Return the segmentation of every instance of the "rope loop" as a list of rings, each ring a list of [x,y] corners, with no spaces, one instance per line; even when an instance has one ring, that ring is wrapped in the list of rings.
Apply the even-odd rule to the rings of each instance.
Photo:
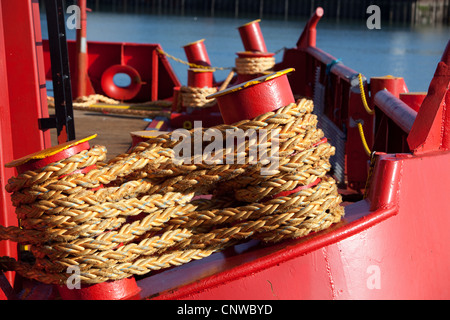
[[[213,88],[206,87],[202,88],[183,86],[180,89],[182,101],[182,104],[187,107],[202,108],[211,106],[216,103],[216,99],[207,99],[206,97],[209,95],[217,92],[217,88],[213,87]]]
[[[275,57],[239,57],[235,59],[236,67],[236,72],[240,74],[259,74],[267,72],[272,69],[275,64]]]
[[[105,163],[106,147],[94,146],[85,152],[51,164],[38,170],[25,172],[9,179],[6,190],[11,193],[11,199],[21,224],[20,228],[0,226],[0,240],[11,240],[27,246],[34,259],[18,260],[6,257],[0,258],[0,269],[13,270],[25,277],[47,283],[64,284],[72,274],[66,272],[69,266],[78,266],[81,283],[92,284],[144,274],[206,257],[213,253],[251,238],[266,242],[273,242],[300,237],[325,229],[341,220],[344,212],[335,180],[327,174],[331,168],[329,160],[336,150],[323,137],[323,131],[317,128],[317,116],[312,113],[313,105],[311,100],[301,99],[294,103],[263,115],[231,125],[222,125],[211,128],[195,128],[189,131],[165,133],[140,143],[126,153],[117,156]],[[260,128],[265,129],[264,141],[247,139],[219,147],[216,143],[225,141],[231,129],[246,132]],[[214,149],[207,142],[212,139],[200,140],[200,148],[196,142],[199,135],[205,137],[214,129]],[[77,169],[87,165],[96,167],[83,174]],[[184,161],[175,161],[182,152]],[[273,163],[278,163],[275,168],[269,167]]]

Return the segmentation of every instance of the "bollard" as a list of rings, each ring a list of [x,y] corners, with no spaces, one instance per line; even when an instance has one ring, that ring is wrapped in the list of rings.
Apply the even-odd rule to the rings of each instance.
[[[54,162],[66,159],[82,151],[90,149],[89,140],[90,140],[96,137],[96,135],[93,135],[86,138],[71,141],[39,151],[16,160],[15,160],[5,165],[8,167],[15,167],[19,174],[23,173],[29,170],[34,170],[42,168]],[[85,173],[92,169],[92,167],[88,167],[83,169],[83,173]]]
[[[269,53],[251,52],[247,51],[245,52],[237,52],[238,60],[239,58],[250,59],[259,59],[270,58],[274,57],[275,53]],[[242,83],[263,75],[264,75],[265,71],[264,72],[250,73],[240,73],[238,69],[237,75],[237,79],[236,83]]]
[[[407,93],[400,93],[399,98],[404,102],[410,107],[418,113],[419,109],[427,94],[426,92],[409,92]]]
[[[188,62],[191,63],[204,66],[211,66],[211,63],[204,43],[205,38],[200,40],[196,41],[183,46]]]
[[[295,70],[291,68],[263,76],[229,88],[207,97],[209,98],[216,98],[221,113],[224,120],[225,124],[232,124],[244,120],[249,120],[268,112],[274,111],[295,102],[295,100],[289,82],[287,78],[287,74]],[[303,189],[310,188],[316,185],[320,182],[320,177],[317,180],[306,186],[299,186],[292,190],[284,191],[278,194],[269,197],[274,198],[290,195]],[[327,142],[327,138],[324,138],[315,145]],[[266,198],[261,201],[266,201],[270,199]]]
[[[191,68],[189,69],[188,70],[188,87],[203,88],[207,87],[210,88],[213,86],[213,76],[214,70],[212,69],[195,68]]]
[[[267,50],[263,36],[259,25],[260,19],[255,20],[243,25],[238,28],[244,47],[246,51],[255,52],[266,53]]]
[[[90,285],[89,284],[81,285],[81,289],[70,289],[64,285],[56,285],[62,299],[73,300],[108,300],[127,299],[136,296],[140,290],[134,278],[135,277],[131,277],[115,281],[111,281]],[[66,159],[90,148],[89,141],[97,136],[93,135],[86,138],[71,141],[37,152],[16,160],[7,164],[8,167],[15,167],[20,174],[30,170],[36,170],[49,165],[52,163]],[[97,167],[93,165],[75,171],[69,174],[82,173],[86,173]]]
[[[279,108],[290,104],[295,101],[287,76],[288,73],[294,71],[293,67],[282,71],[272,73],[268,75],[259,77],[254,79],[226,89],[206,97],[210,99],[216,98],[223,119],[225,124],[231,124],[243,120],[251,119],[267,112],[273,111]]]
[[[235,84],[242,83],[261,76],[268,73],[266,72],[272,68],[275,62],[274,57],[275,53],[268,53],[259,24],[260,19],[258,19],[238,27],[239,33],[244,46],[245,52],[237,52],[236,64],[237,78]]]
[[[402,77],[396,77],[389,75],[386,76],[378,77],[374,77],[370,78],[370,87],[372,102],[372,106],[374,105],[373,102],[375,96],[378,91],[386,89],[398,98],[401,93],[405,93],[409,92],[405,82]]]

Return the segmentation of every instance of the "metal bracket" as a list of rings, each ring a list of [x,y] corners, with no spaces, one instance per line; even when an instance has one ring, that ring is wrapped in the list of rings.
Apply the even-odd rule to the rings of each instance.
[[[39,129],[43,131],[47,130],[48,129],[56,128],[57,126],[57,121],[55,117],[53,116],[48,117],[50,118],[40,118],[38,119]]]
[[[39,119],[40,128],[43,130],[56,127],[58,140],[59,144],[75,139],[75,131],[72,100],[72,91],[70,77],[69,61],[66,36],[64,8],[62,0],[45,0],[51,61],[52,77],[54,91],[55,109],[55,118],[47,118]]]

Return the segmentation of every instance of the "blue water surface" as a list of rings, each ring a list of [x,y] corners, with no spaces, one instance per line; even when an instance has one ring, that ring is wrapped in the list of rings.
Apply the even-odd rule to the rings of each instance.
[[[324,16],[317,26],[317,46],[342,61],[346,65],[368,77],[391,75],[404,78],[410,91],[427,91],[429,83],[450,37],[450,28],[446,26],[430,26],[424,27],[405,25],[391,25],[386,22],[381,24],[381,29],[368,29],[365,22],[338,22],[334,20],[328,20]],[[182,46],[196,40],[205,39],[205,43],[212,65],[216,67],[233,67],[236,53],[244,50],[237,27],[252,20],[247,18],[158,15],[102,12],[88,12],[88,40],[145,43],[159,43],[166,52],[181,59],[186,59]],[[304,27],[306,20],[263,19],[260,24],[268,51],[274,52],[285,47],[294,47]],[[172,66],[183,85],[187,80],[187,66],[175,61],[170,60]],[[225,78],[229,71],[216,71],[216,79]],[[42,17],[43,38],[47,37],[45,16]],[[75,30],[68,30],[68,39],[75,39]],[[282,59],[282,51],[275,56],[278,62]]]

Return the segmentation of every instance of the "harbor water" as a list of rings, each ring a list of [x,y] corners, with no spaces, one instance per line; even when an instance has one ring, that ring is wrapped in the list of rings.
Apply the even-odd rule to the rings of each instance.
[[[409,91],[426,91],[450,36],[450,26],[424,26],[398,25],[381,22],[381,29],[369,29],[364,21],[338,22],[334,19],[327,20],[326,13],[317,26],[317,47],[332,55],[351,68],[367,77],[391,75],[405,78]],[[159,43],[164,51],[183,60],[187,60],[182,46],[203,38],[213,67],[233,67],[235,63],[236,53],[244,50],[237,27],[255,19],[250,18],[160,15],[129,13],[99,12],[88,12],[87,29],[87,41],[103,41],[145,43]],[[259,22],[269,52],[279,52],[276,56],[277,62],[282,60],[282,49],[294,47],[306,23],[305,19],[291,20],[264,18]],[[187,66],[170,59],[172,67],[183,85],[187,83]],[[47,26],[44,14],[41,18],[43,37],[47,39]],[[229,71],[216,71],[216,79],[224,79]],[[75,39],[75,30],[68,30],[67,39]]]

